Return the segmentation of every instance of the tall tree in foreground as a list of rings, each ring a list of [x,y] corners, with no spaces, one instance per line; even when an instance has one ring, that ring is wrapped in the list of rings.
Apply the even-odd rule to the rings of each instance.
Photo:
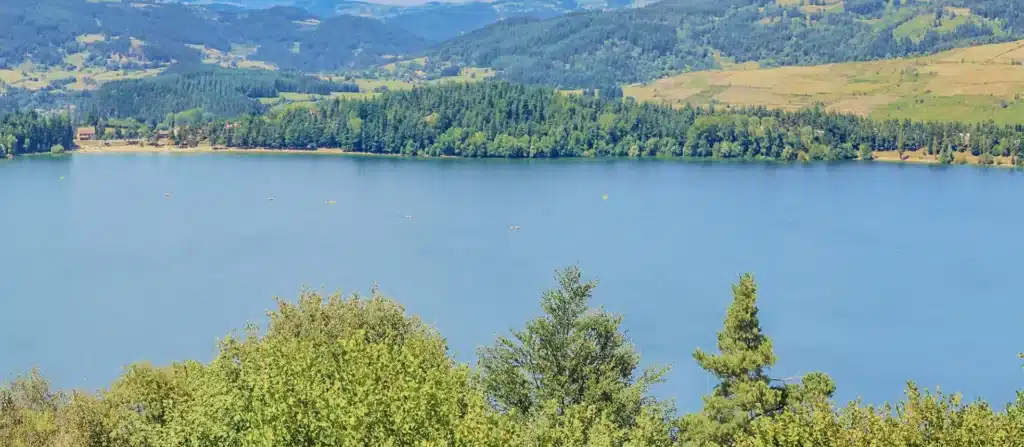
[[[704,446],[732,446],[737,439],[748,432],[751,424],[755,419],[776,415],[789,406],[795,407],[826,400],[834,391],[834,383],[825,375],[816,373],[805,376],[801,385],[773,384],[768,372],[776,360],[771,340],[762,332],[758,315],[757,288],[752,274],[744,274],[733,288],[733,302],[728,309],[723,330],[718,333],[719,355],[708,353],[698,348],[694,353],[694,357],[700,366],[717,377],[719,381],[711,394],[704,397],[703,412],[684,416],[681,421],[683,439],[690,444]]]
[[[583,281],[580,268],[571,267],[556,273],[559,287],[544,294],[541,303],[544,315],[527,323],[525,329],[512,331],[512,338],[498,337],[495,344],[480,351],[479,367],[485,392],[498,409],[514,417],[523,418],[530,425],[522,444],[561,445],[663,445],[670,442],[667,422],[668,408],[647,395],[650,386],[662,379],[666,369],[648,369],[638,379],[633,376],[641,357],[620,329],[622,317],[587,306],[597,282]]]

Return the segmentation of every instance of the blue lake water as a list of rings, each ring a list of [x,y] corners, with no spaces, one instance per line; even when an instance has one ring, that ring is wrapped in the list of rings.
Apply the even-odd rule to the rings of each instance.
[[[1024,350],[1021,325],[1024,309],[1019,283],[1024,247],[1018,228],[1024,220],[1024,174],[1002,169],[846,163],[837,165],[701,164],[667,161],[594,161],[414,160],[303,155],[204,155],[85,155],[0,161],[0,380],[36,366],[58,386],[94,389],[110,382],[128,362],[147,360],[161,365],[176,359],[211,359],[217,339],[248,322],[262,322],[274,296],[294,297],[302,286],[367,292],[374,282],[442,332],[459,360],[474,361],[476,348],[538,314],[541,291],[554,285],[552,269],[578,262],[587,276],[601,280],[593,303],[625,315],[624,325],[646,361],[672,365],[672,373],[656,394],[675,398],[681,410],[699,409],[700,397],[713,383],[691,360],[693,348],[715,349],[715,336],[731,298],[730,285],[743,271],[754,271],[760,287],[762,326],[773,339],[779,360],[773,376],[784,377],[825,370],[837,381],[842,401],[862,396],[871,403],[900,398],[906,380],[1004,404],[1024,382],[1017,352]]]

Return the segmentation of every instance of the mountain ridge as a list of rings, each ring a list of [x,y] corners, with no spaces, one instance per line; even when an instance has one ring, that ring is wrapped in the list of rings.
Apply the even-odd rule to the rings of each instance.
[[[549,18],[573,12],[588,10],[610,10],[630,7],[638,4],[631,0],[510,0],[443,2],[434,1],[413,5],[394,5],[355,0],[239,0],[220,2],[204,0],[180,0],[189,4],[209,4],[261,9],[276,6],[292,6],[301,8],[319,16],[349,15],[373,18],[398,26],[426,39],[438,42],[449,39],[503,20],[519,17]]]
[[[28,60],[35,64],[65,67],[68,71],[88,66],[101,66],[113,69],[165,66],[173,62],[197,62],[207,58],[209,50],[262,61],[280,68],[307,71],[327,71],[383,64],[396,55],[418,51],[426,46],[426,41],[407,31],[369,18],[341,15],[322,19],[300,8],[281,6],[257,10],[237,10],[143,0],[130,2],[91,2],[84,0],[39,0],[31,3],[5,3],[0,9],[0,69],[13,69]]]
[[[755,62],[763,66],[807,65],[925,55],[963,46],[1003,42],[1024,38],[1024,3],[1017,0],[903,0],[897,4],[882,0],[727,0],[711,3],[700,0],[666,0],[644,7],[618,11],[573,13],[545,20],[504,21],[433,46],[427,55],[451,64],[494,68],[502,79],[567,88],[590,88],[614,84],[643,82],[676,73],[721,68],[732,63]]]

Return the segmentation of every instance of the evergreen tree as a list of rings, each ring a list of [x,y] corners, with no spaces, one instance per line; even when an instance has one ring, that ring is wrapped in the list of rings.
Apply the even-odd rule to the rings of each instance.
[[[339,99],[239,119],[238,137],[225,140],[229,146],[280,148],[339,147],[358,152],[440,156],[502,157],[547,157],[683,155],[692,157],[800,160],[851,160],[870,151],[895,150],[901,137],[905,148],[927,147],[928,141],[950,134],[970,133],[1002,146],[1024,138],[1024,129],[1012,126],[900,121],[880,121],[853,115],[827,113],[821,107],[795,111],[770,110],[762,107],[732,108],[671,107],[628,100],[613,100],[562,94],[552,89],[499,82],[482,82],[471,84],[449,84],[388,93],[369,99]],[[205,136],[224,134],[225,120],[207,124]]]
[[[789,406],[797,406],[801,403],[823,401],[835,391],[832,382],[826,375],[816,373],[807,375],[800,386],[775,385],[767,372],[776,362],[772,341],[761,331],[757,303],[757,288],[752,274],[744,274],[733,288],[733,303],[728,309],[723,330],[718,333],[718,355],[698,349],[692,354],[700,366],[717,377],[719,382],[710,395],[704,397],[704,409],[699,413],[685,416],[681,421],[682,435],[687,442],[705,446],[731,446],[739,438],[749,433],[751,423],[756,419],[780,414]]]
[[[531,419],[582,411],[591,415],[581,420],[584,434],[603,420],[620,430],[633,428],[644,413],[661,412],[652,398],[646,396],[649,386],[661,380],[666,369],[648,369],[638,379],[633,375],[641,358],[619,327],[622,317],[590,308],[588,303],[597,284],[592,281],[583,282],[580,268],[571,267],[556,273],[559,287],[544,294],[540,303],[545,315],[527,323],[525,329],[513,331],[511,339],[499,335],[494,345],[480,350],[479,364],[484,390],[499,410]]]
[[[870,146],[865,143],[861,143],[859,147],[859,156],[861,160],[873,160],[873,154]]]

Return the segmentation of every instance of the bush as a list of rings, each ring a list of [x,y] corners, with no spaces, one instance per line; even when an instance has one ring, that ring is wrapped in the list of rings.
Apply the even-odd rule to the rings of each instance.
[[[52,154],[62,154],[66,151],[65,150],[64,146],[60,144],[56,144],[52,146],[51,145],[50,152]]]

